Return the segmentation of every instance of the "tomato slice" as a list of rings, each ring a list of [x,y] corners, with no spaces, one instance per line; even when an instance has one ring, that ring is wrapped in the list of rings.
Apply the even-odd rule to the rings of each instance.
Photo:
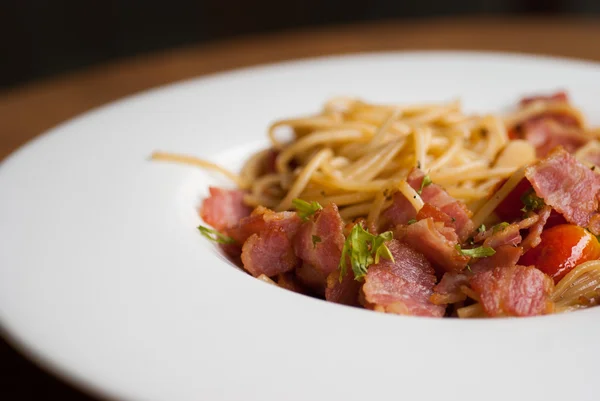
[[[583,228],[572,224],[561,224],[545,230],[541,233],[541,243],[536,247],[531,249],[522,256],[519,262],[522,265],[533,265],[554,279],[556,284],[561,279],[576,266],[587,261],[600,259],[600,244],[595,236]]]

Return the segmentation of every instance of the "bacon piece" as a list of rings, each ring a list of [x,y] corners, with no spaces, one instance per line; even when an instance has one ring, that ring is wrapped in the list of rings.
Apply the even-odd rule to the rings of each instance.
[[[303,287],[298,281],[298,280],[292,272],[288,273],[282,273],[278,274],[276,282],[279,287],[298,293],[303,294],[307,294],[306,290]]]
[[[325,297],[325,288],[327,280],[328,275],[310,264],[306,263],[302,263],[302,265],[295,270],[295,274],[301,285],[308,289],[315,295],[319,297]]]
[[[238,243],[243,244],[251,235],[260,233],[264,231],[270,231],[281,227],[287,234],[290,240],[295,236],[302,223],[296,212],[275,212],[265,207],[259,206],[248,216],[241,219],[236,225],[225,230],[225,233],[232,238]]]
[[[496,267],[501,266],[512,266],[516,265],[523,254],[523,249],[520,247],[515,247],[511,245],[500,245],[496,250],[495,254],[491,256],[479,259],[470,266],[470,270],[465,270],[461,272],[449,272],[445,273],[440,281],[434,288],[434,294],[430,297],[431,302],[439,305],[459,302],[466,300],[466,295],[461,289],[462,286],[468,286],[469,280],[474,274],[491,270]]]
[[[560,112],[552,111],[548,111],[537,114],[531,117],[509,131],[509,137],[512,139],[524,138],[536,148],[536,154],[538,158],[544,157],[557,146],[563,146],[568,152],[574,152],[589,141],[589,137],[584,133],[578,119],[571,115]],[[525,107],[534,102],[557,103],[557,102],[568,103],[569,100],[565,92],[559,92],[551,95],[535,96],[523,98],[520,103],[520,107]]]
[[[378,311],[407,315],[440,317],[444,315],[445,308],[434,304],[429,301],[435,281],[434,271],[431,265],[423,255],[397,240],[391,240],[387,245],[394,258],[394,262],[383,258],[377,265],[371,265],[365,277],[365,283],[362,288],[367,305]]]
[[[469,257],[460,254],[456,248],[458,242],[458,238],[454,230],[446,227],[441,223],[435,223],[432,218],[427,218],[407,226],[399,226],[396,230],[395,237],[404,241],[414,249],[423,254],[434,264],[440,273],[447,271],[460,271],[464,269],[469,261]]]
[[[239,255],[239,244],[244,244],[241,248],[241,260],[244,268],[253,275],[265,274],[269,277],[292,270],[298,265],[298,259],[295,254],[291,243],[302,222],[295,212],[276,212],[259,206],[248,216],[241,219],[236,226],[226,229],[225,233],[236,241],[237,248],[232,246],[225,248],[226,252],[233,256]]]
[[[327,278],[327,284],[325,292],[325,299],[328,301],[353,306],[359,306],[359,293],[362,283],[354,279],[353,274],[350,269],[347,269],[347,274],[343,277],[341,282],[339,281],[340,271],[336,270],[330,273]]]
[[[470,234],[475,229],[471,219],[472,213],[463,202],[456,199],[451,196],[439,185],[433,183],[424,187],[421,193],[421,197],[424,202],[436,207],[451,218],[451,222],[450,226],[454,227],[460,240],[464,241]],[[419,190],[425,175],[421,170],[414,168],[407,177],[407,181],[415,190]]]
[[[339,264],[345,239],[343,232],[344,226],[336,205],[329,204],[322,210],[316,213],[310,220],[303,223],[295,237],[293,243],[295,254],[304,262],[302,266],[296,273],[302,283],[321,296],[325,294],[328,275],[336,270]]]
[[[591,233],[597,236],[600,235],[600,214],[594,214],[590,219],[588,227]]]
[[[521,246],[523,249],[523,253],[528,251],[529,249],[537,247],[541,242],[541,234],[552,212],[552,208],[546,205],[537,214],[538,218],[536,222],[530,227],[529,232],[523,241],[522,240]]]
[[[525,106],[536,101],[557,102],[568,102],[569,100],[567,95],[565,91],[561,91],[550,95],[537,95],[533,96],[525,97],[520,100],[520,107]]]
[[[557,148],[546,158],[529,167],[525,171],[525,176],[531,183],[537,195],[544,199],[545,203],[563,215],[567,221],[586,228],[592,216],[597,213],[598,205],[598,193],[600,189],[600,177],[572,156],[562,148]]]
[[[568,151],[572,153],[587,143],[590,139],[578,126],[573,126],[571,122],[567,120],[568,124],[563,123],[561,119],[559,119],[555,116],[534,118],[522,124],[521,129],[525,139],[533,145],[536,149],[536,156],[540,158],[544,157],[557,146],[562,146]]]
[[[471,265],[471,272],[476,273],[487,271],[499,266],[513,266],[517,264],[520,258],[524,254],[523,248],[510,245],[501,245],[495,249],[496,253],[491,256],[479,259]]]
[[[498,229],[490,236],[483,241],[483,246],[490,247],[495,249],[503,245],[509,245],[516,246],[521,242],[522,238],[520,234],[520,229],[519,225],[514,223],[502,228]]]
[[[230,190],[214,187],[209,187],[210,196],[204,200],[200,209],[200,216],[205,222],[213,227],[218,231],[222,231],[227,228],[235,226],[241,219],[251,214],[252,209],[243,202],[244,191],[238,190]]]
[[[392,228],[398,225],[407,224],[409,220],[416,218],[416,210],[401,192],[395,192],[392,197],[393,203],[386,209],[382,213],[382,221],[387,222],[386,226]]]
[[[445,305],[460,302],[466,300],[466,294],[461,291],[461,286],[468,285],[470,275],[468,271],[466,272],[446,272],[438,284],[433,288],[434,292],[430,298],[431,302],[437,305]]]
[[[305,262],[310,264],[327,275],[337,269],[340,262],[341,253],[345,240],[343,233],[343,229],[344,225],[339,213],[337,206],[333,204],[329,204],[322,210],[316,213],[311,220],[303,223],[294,239],[294,250],[297,256]]]
[[[474,238],[474,242],[484,242],[484,246],[496,247],[505,244],[518,245],[521,241],[520,230],[524,230],[530,228],[538,222],[539,218],[538,214],[533,214],[517,222],[511,224],[505,227],[498,225],[493,226],[483,232],[478,232]]]
[[[422,220],[426,218],[431,217],[435,222],[439,222],[443,223],[447,227],[454,227],[452,219],[449,215],[443,212],[438,208],[428,203],[425,203],[421,210],[417,213],[416,218],[418,220]]]
[[[479,296],[481,305],[488,316],[534,316],[552,312],[553,305],[549,297],[554,287],[552,279],[533,266],[517,266],[500,266],[493,269],[475,274],[470,281],[471,287]]]
[[[298,259],[294,253],[292,247],[291,242],[286,232],[281,227],[277,227],[270,230],[261,231],[260,234],[252,234],[243,244],[241,258],[244,268],[255,277],[264,274],[270,277],[293,270],[298,265]]]
[[[422,213],[435,213],[436,218],[432,215],[427,215],[423,217],[433,217],[437,222],[440,217],[449,226],[455,229],[461,241],[467,238],[474,228],[471,218],[472,214],[464,203],[452,197],[439,185],[433,183],[424,187],[421,192],[421,197],[425,203],[436,208],[435,212],[430,209]],[[385,210],[382,214],[384,221],[388,221],[390,228],[401,224],[407,224],[409,220],[417,218],[417,214],[411,203],[406,199],[402,193],[396,192],[393,196],[393,204]],[[420,169],[413,168],[407,178],[408,184],[417,191],[421,190],[421,185],[425,175]],[[450,219],[450,221],[437,212],[438,210]]]

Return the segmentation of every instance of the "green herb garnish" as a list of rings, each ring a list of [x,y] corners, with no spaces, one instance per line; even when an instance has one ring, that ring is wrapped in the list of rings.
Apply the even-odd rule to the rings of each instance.
[[[424,188],[432,184],[432,181],[429,175],[425,175],[422,181],[420,188],[417,192],[420,196],[421,195]]]
[[[416,219],[411,219],[406,223],[409,225],[415,224],[417,221]]]
[[[484,246],[479,247],[470,249],[462,249],[458,243],[455,248],[461,255],[466,256],[477,258],[487,257],[493,255],[497,252],[493,248]]]
[[[525,206],[520,210],[524,212],[534,211],[538,210],[545,206],[545,203],[543,199],[537,196],[533,188],[531,188],[523,194],[520,199]]]
[[[493,233],[496,233],[502,231],[511,224],[507,223],[509,222],[503,222],[498,224],[497,224],[493,226]]]
[[[483,224],[482,224],[477,228],[479,229],[477,229],[479,233],[484,233],[486,230],[486,226]]]
[[[201,225],[197,227],[201,234],[210,240],[217,243],[224,244],[232,244],[236,242],[233,238],[227,236],[213,229]]]
[[[339,265],[340,269],[340,283],[346,274],[347,260],[349,261],[356,280],[362,280],[367,272],[367,268],[373,263],[378,264],[381,257],[394,261],[392,254],[385,243],[393,239],[393,234],[390,230],[376,236],[365,230],[360,224],[356,224],[347,238],[344,244]]]
[[[324,208],[317,202],[315,201],[308,202],[297,198],[292,200],[292,204],[296,209],[300,218],[304,221],[307,221],[311,215]]]

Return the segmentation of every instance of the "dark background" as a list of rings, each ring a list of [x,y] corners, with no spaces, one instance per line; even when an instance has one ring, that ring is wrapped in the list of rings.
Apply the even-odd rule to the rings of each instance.
[[[29,81],[71,71],[111,60],[164,49],[244,35],[270,32],[322,25],[391,19],[401,20],[441,16],[476,14],[516,15],[531,14],[600,14],[600,0],[367,0],[180,0],[111,0],[99,1],[89,0],[0,0],[0,32],[1,38],[0,89],[13,87]]]
[[[333,24],[350,23],[364,21],[393,20],[400,24],[404,21],[432,17],[475,14],[514,15],[583,15],[600,14],[600,0],[387,0],[304,0],[300,1],[272,0],[121,0],[91,1],[83,0],[0,0],[0,90],[9,90],[33,81],[71,72],[85,67],[168,48],[178,47],[252,34],[275,33],[279,31]],[[0,337],[0,400],[41,400],[49,398],[64,400],[91,400],[87,396],[42,372],[30,362],[23,358]]]

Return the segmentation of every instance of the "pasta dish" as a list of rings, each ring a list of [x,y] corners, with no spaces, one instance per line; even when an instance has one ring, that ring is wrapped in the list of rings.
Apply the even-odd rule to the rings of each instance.
[[[152,159],[184,163],[218,171],[233,181],[235,188],[210,188],[210,196],[204,200],[198,212],[206,224],[198,228],[203,235],[216,242],[233,261],[254,277],[286,289],[338,303],[394,314],[458,318],[530,316],[564,312],[596,305],[600,299],[600,175],[600,130],[588,127],[582,114],[563,93],[523,98],[511,113],[475,115],[463,112],[460,102],[416,105],[373,104],[352,98],[329,99],[317,115],[280,120],[269,126],[270,147],[250,156],[238,175],[209,161],[176,154],[155,152]]]

